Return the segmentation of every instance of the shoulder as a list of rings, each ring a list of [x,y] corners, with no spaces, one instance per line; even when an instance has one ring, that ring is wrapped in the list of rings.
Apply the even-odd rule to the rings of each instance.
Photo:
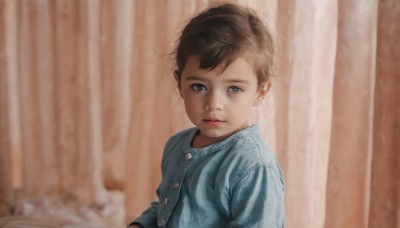
[[[282,173],[280,169],[279,165],[272,151],[268,147],[260,134],[254,134],[241,138],[229,145],[227,153],[223,163],[227,166],[234,166],[234,169],[232,169],[230,174],[232,183],[234,183],[259,169],[262,169],[267,171],[274,175],[279,175],[277,176],[282,177]]]
[[[228,159],[238,159],[244,162],[248,163],[252,163],[264,166],[270,166],[274,161],[274,155],[273,153],[266,144],[262,137],[258,134],[254,134],[239,139],[235,141],[227,148],[229,152],[227,156]]]

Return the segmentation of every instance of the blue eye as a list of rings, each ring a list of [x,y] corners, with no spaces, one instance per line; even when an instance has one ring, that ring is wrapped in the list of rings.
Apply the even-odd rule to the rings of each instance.
[[[232,93],[239,93],[243,91],[245,91],[241,88],[236,86],[230,86],[227,90],[227,92]]]
[[[207,87],[201,84],[195,83],[197,84],[193,84],[190,86],[192,90],[193,89],[195,91],[206,91],[207,89]]]

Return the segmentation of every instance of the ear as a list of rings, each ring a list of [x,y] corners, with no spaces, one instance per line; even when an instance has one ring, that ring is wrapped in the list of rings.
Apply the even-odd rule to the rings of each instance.
[[[179,92],[181,97],[182,97],[183,99],[182,92],[180,81],[180,74],[178,70],[175,70],[174,73],[174,77],[176,81]]]
[[[269,91],[272,84],[272,82],[270,81],[266,82],[265,82],[260,85],[257,92],[257,96],[253,104],[253,106],[257,106],[261,104],[264,99]]]

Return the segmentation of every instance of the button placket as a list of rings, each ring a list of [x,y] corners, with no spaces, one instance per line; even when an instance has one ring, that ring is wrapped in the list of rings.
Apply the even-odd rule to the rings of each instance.
[[[185,160],[188,161],[192,160],[193,156],[191,153],[186,153],[185,156]]]
[[[178,180],[173,183],[173,187],[175,190],[179,188],[180,184],[179,180]]]
[[[178,172],[179,174],[174,177],[175,181],[171,184],[171,187],[167,194],[162,202],[165,208],[162,213],[160,217],[162,217],[166,220],[159,220],[157,225],[161,227],[164,226],[177,202],[179,197],[180,188],[188,170],[189,166],[190,166],[194,163],[187,163],[185,162],[180,164],[179,169],[182,172]],[[194,159],[194,157],[192,153],[188,152],[184,154],[184,161],[190,161]]]

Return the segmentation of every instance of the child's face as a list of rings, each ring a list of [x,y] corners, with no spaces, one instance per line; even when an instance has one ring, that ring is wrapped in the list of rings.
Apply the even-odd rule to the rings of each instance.
[[[247,121],[251,111],[252,106],[258,105],[261,102],[269,87],[269,83],[259,86],[256,75],[253,71],[252,66],[243,59],[239,58],[234,61],[224,70],[219,66],[212,70],[204,69],[199,69],[199,59],[195,56],[190,56],[187,61],[184,69],[178,82],[180,93],[184,101],[187,114],[192,123],[200,129],[199,137],[211,143],[218,141],[227,137],[236,132],[248,127]],[[178,81],[178,76],[175,75]]]

